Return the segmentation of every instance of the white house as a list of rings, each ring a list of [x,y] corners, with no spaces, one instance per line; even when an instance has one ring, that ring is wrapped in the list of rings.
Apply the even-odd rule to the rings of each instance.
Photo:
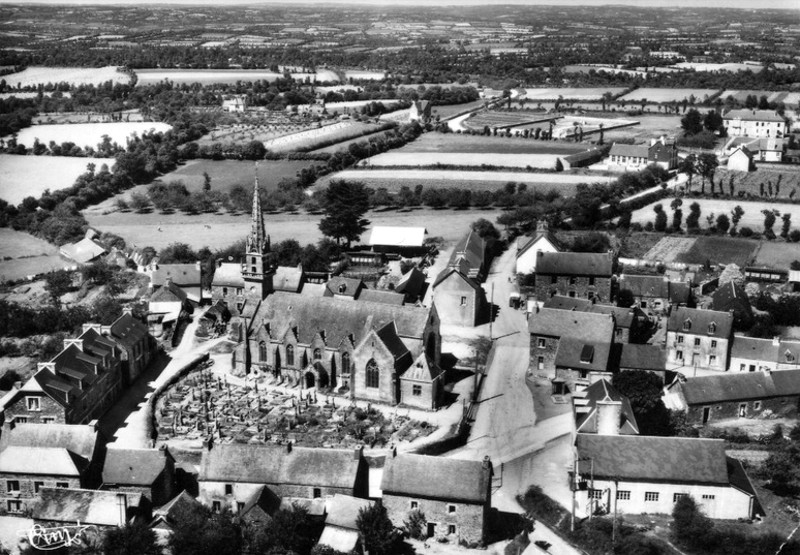
[[[228,112],[245,112],[247,108],[247,99],[246,95],[227,95],[223,97],[222,109]]]
[[[537,223],[536,234],[532,237],[528,236],[518,237],[517,242],[516,274],[528,274],[534,272],[536,268],[536,264],[539,252],[552,253],[561,252],[560,246],[557,240],[549,231],[547,222],[542,220]]]
[[[751,519],[760,509],[756,493],[741,463],[725,455],[725,440],[717,439],[619,435],[578,434],[575,445],[575,458],[573,473],[576,489],[576,512],[584,517],[597,512],[624,514],[671,514],[675,503],[683,496],[690,495],[711,519]]]
[[[787,124],[785,118],[776,112],[769,110],[753,110],[743,109],[741,110],[731,110],[727,113],[723,115],[723,121],[728,136],[767,137],[777,138],[784,137],[787,132]]]
[[[785,370],[795,370],[800,369],[800,341],[784,340],[779,337],[768,339],[746,337],[736,335],[733,339],[731,348],[730,363],[729,367],[730,371],[747,372]]]
[[[753,155],[746,146],[742,146],[735,149],[729,156],[727,164],[727,169],[736,171],[747,172],[752,171],[755,167],[753,161]]]

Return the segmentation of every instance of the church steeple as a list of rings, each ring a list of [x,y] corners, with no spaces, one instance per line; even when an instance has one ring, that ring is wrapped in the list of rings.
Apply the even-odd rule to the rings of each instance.
[[[272,256],[270,250],[270,237],[266,234],[264,219],[260,201],[260,190],[257,173],[258,166],[256,162],[256,173],[254,182],[253,203],[251,218],[251,231],[246,241],[245,257],[242,267],[242,273],[248,296],[263,299],[273,291],[272,278],[274,274],[272,267]]]

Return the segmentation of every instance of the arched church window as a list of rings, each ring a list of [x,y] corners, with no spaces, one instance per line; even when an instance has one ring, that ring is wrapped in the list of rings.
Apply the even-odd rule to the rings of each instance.
[[[374,359],[370,359],[367,363],[366,368],[366,387],[371,388],[379,388],[379,367]]]
[[[287,366],[294,366],[294,349],[293,345],[288,345],[286,348],[286,362]]]

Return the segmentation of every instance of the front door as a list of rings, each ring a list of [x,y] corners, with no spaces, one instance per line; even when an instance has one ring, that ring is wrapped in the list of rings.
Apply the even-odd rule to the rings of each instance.
[[[707,423],[710,417],[710,407],[704,407],[703,410],[702,423],[705,424]]]
[[[427,537],[431,537],[435,536],[436,528],[436,524],[434,523],[428,522],[427,525]]]

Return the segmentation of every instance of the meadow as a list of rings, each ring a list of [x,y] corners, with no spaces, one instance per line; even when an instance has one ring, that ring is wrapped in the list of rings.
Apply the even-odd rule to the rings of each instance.
[[[266,70],[243,70],[235,69],[229,70],[221,69],[204,70],[190,69],[136,69],[137,78],[137,85],[148,85],[160,82],[166,79],[177,84],[188,83],[200,83],[204,85],[224,83],[233,84],[239,81],[250,81],[263,80],[271,82],[283,77],[284,74]],[[340,81],[337,73],[331,70],[322,69],[315,73],[303,72],[292,72],[291,77],[297,80],[304,80],[308,78],[314,81]]]
[[[760,90],[726,90],[719,96],[724,100],[731,96],[740,103],[744,103],[749,96],[753,95],[760,99],[763,95],[767,97],[768,102],[782,102],[787,105],[792,105],[797,106],[800,102],[800,92],[780,92]]]
[[[465,111],[476,110],[484,107],[485,102],[482,98],[471,102],[460,104],[437,105],[432,107],[431,111],[434,118],[438,115],[442,119],[447,119]]]
[[[38,156],[27,156],[4,154],[0,154],[0,197],[12,204],[18,204],[26,197],[31,196],[38,198],[47,189],[54,191],[72,186],[79,175],[86,172],[88,164],[93,163],[99,171],[102,164],[107,164],[110,170],[116,162],[114,158],[89,158]]]
[[[701,265],[707,262],[714,264],[735,264],[742,268],[750,264],[758,243],[752,240],[724,237],[698,237],[688,250],[678,255],[675,261],[683,263]]]
[[[586,145],[570,143],[549,141],[538,141],[526,139],[504,137],[468,135],[461,134],[425,133],[413,141],[394,151],[398,153],[471,153],[536,154],[566,155],[586,150]]]
[[[82,148],[90,147],[95,149],[102,141],[104,135],[108,135],[112,142],[116,142],[122,147],[126,147],[129,138],[134,134],[140,135],[149,131],[164,132],[171,130],[172,126],[166,123],[158,122],[115,122],[111,123],[83,123],[43,125],[36,125],[22,129],[17,135],[17,142],[31,148],[37,138],[40,143],[47,145],[51,140],[60,145],[64,142],[71,142]]]
[[[674,89],[664,88],[641,88],[633,91],[618,98],[617,101],[634,102],[640,102],[644,100],[657,103],[680,102],[694,96],[697,102],[702,102],[706,97],[710,97],[718,93],[719,89],[704,89],[678,88]]]
[[[54,84],[64,82],[77,86],[82,85],[99,85],[110,80],[117,83],[131,83],[132,77],[128,74],[118,71],[116,66],[108,66],[99,68],[59,67],[53,67],[31,66],[22,71],[3,76],[8,85],[15,88],[36,87],[40,85]]]
[[[526,88],[524,98],[532,101],[547,100],[555,100],[560,97],[564,100],[589,101],[600,101],[605,93],[609,93],[614,97],[623,94],[627,89],[622,87],[600,87],[596,88]]]
[[[27,276],[46,272],[55,269],[68,267],[72,264],[59,257],[57,247],[43,240],[37,238],[27,233],[16,231],[10,228],[0,228],[0,283],[10,280],[17,280]]]
[[[254,182],[255,174],[255,163],[250,161],[224,160],[220,161],[206,160],[192,160],[186,162],[183,166],[159,178],[160,182],[167,183],[182,180],[190,192],[201,191],[204,183],[204,173],[208,174],[211,179],[212,190],[227,192],[236,185],[241,185],[251,189]],[[265,190],[275,190],[283,179],[293,179],[299,171],[313,165],[315,161],[291,160],[260,160],[258,166],[258,177],[260,187]]]
[[[454,152],[444,153],[398,152],[387,152],[372,157],[362,162],[363,166],[378,167],[405,166],[410,167],[427,167],[439,164],[446,165],[479,167],[489,165],[498,167],[551,169],[555,171],[558,155],[552,154],[527,154]]]
[[[800,244],[777,241],[769,242],[765,241],[761,243],[757,253],[755,263],[759,266],[764,266],[788,270],[792,262],[796,260],[800,260]]]
[[[375,132],[381,127],[375,124],[370,124],[353,121],[341,121],[331,125],[305,130],[264,141],[264,145],[268,150],[276,152],[305,151],[313,150],[331,143],[338,143]]]
[[[715,182],[722,182],[725,194],[729,194],[729,187],[730,179],[733,178],[734,192],[737,196],[740,192],[757,197],[761,197],[762,183],[763,185],[764,195],[768,195],[771,183],[775,198],[798,198],[800,191],[800,167],[784,166],[770,166],[765,164],[751,172],[743,172],[728,170],[724,168],[718,169],[715,173]],[[696,177],[693,181],[693,190],[699,190],[700,182]],[[776,186],[780,178],[779,192]]]
[[[547,121],[554,119],[554,117],[540,112],[530,111],[499,112],[497,111],[485,111],[478,113],[464,121],[463,125],[469,128],[477,130],[482,130],[486,126],[491,128],[514,127],[527,124],[540,123],[547,125]]]

